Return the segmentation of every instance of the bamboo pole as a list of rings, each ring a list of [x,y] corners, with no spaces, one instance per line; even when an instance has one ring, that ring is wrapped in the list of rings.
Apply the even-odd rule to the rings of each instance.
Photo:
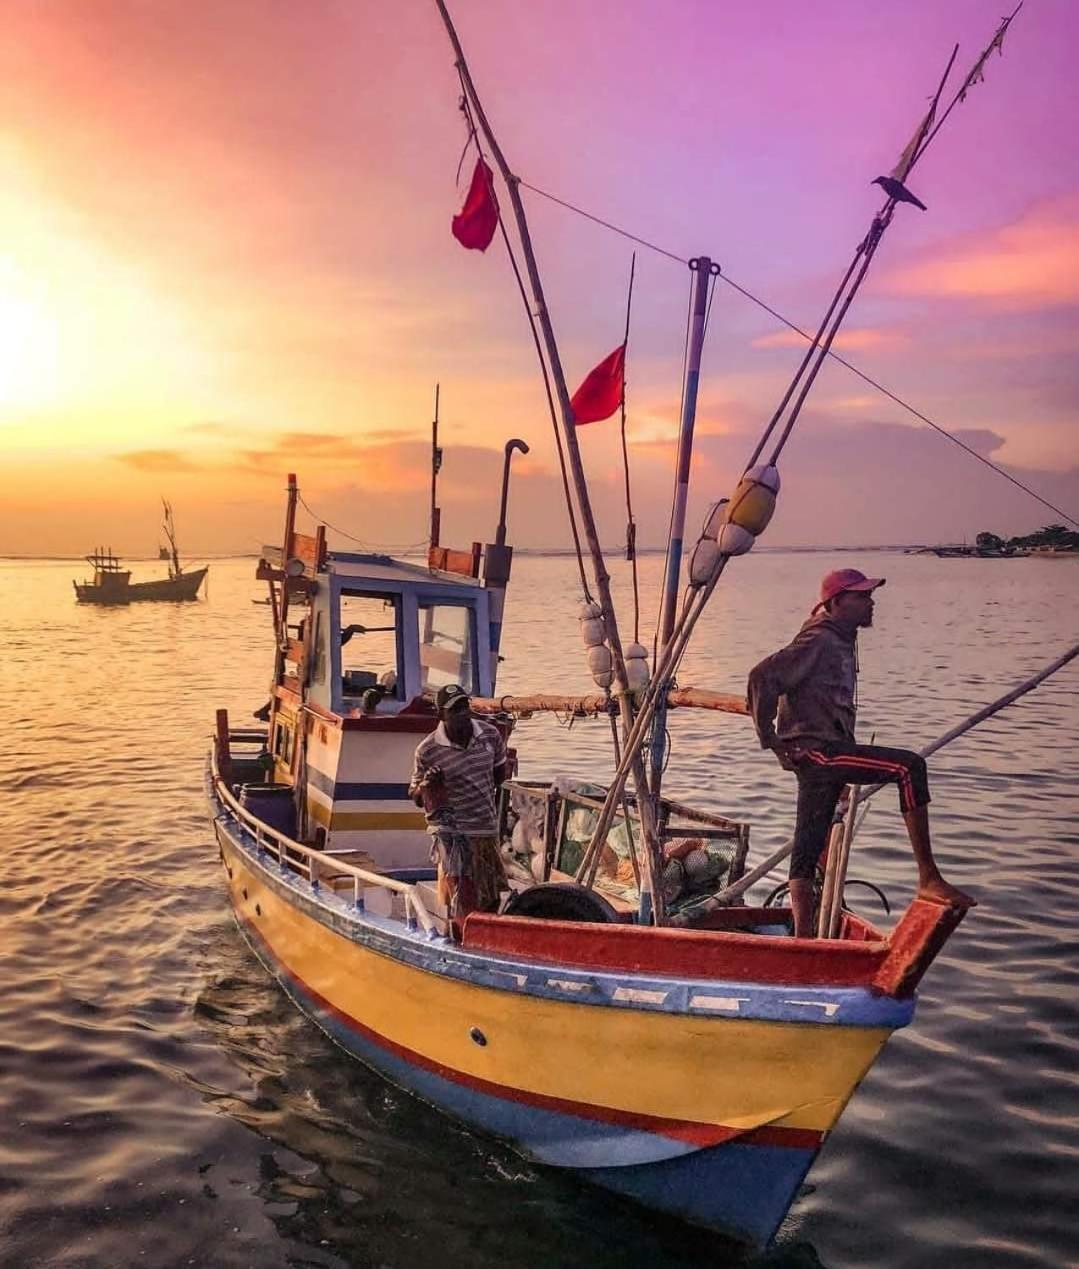
[[[871,264],[882,235],[890,223],[895,209],[895,199],[889,198],[874,218],[849,267],[793,380],[757,444],[747,468],[757,461],[803,376],[808,372],[769,459],[770,464],[776,464],[824,361]],[[693,629],[726,566],[728,557],[721,557],[716,571],[683,615],[670,642],[657,657],[652,686],[662,685],[678,664]],[[630,750],[643,736],[645,727],[662,707],[661,690],[649,692],[639,710],[633,735],[626,738],[625,747]],[[612,784],[604,814],[600,816],[592,844],[594,848],[609,825],[627,774],[619,768]],[[934,107],[941,94],[954,58],[954,52],[934,98]],[[997,33],[999,37],[1007,27],[1008,18]],[[923,151],[931,136],[923,142],[919,153]],[[859,261],[862,265],[854,277]]]
[[[830,925],[831,914],[835,898],[835,887],[845,819],[833,820],[829,833],[827,848],[827,858],[818,915],[817,935],[822,938]]]
[[[922,757],[928,757],[1008,706],[1039,685],[1079,655],[1078,643],[1046,667],[1007,693],[982,708],[919,751]],[[795,844],[792,838],[734,883],[721,890],[690,911],[681,912],[674,924],[689,924],[694,917],[731,904],[790,855]],[[862,806],[886,785],[878,784],[862,790],[860,800]],[[866,807],[858,821],[858,827],[864,820]]]
[[[464,53],[444,0],[435,1],[455,53],[456,65],[466,94],[507,189],[520,240],[541,333],[562,417],[563,435],[582,524],[591,557],[598,598],[604,616],[614,672],[614,695],[618,703],[625,746],[634,723],[633,708],[627,685],[624,657],[604,557],[601,549],[579,448],[570,398],[519,189],[519,179],[513,174],[497,141],[476,90]],[[658,845],[652,813],[648,809],[642,816],[642,835],[646,848],[646,884],[642,889],[642,901],[649,892],[657,924],[662,918],[662,895],[657,885]],[[644,802],[648,783],[638,743],[626,756],[634,777],[640,801]]]
[[[477,698],[472,699],[472,711],[483,714],[504,713],[523,715],[545,712],[579,715],[601,715],[609,710],[609,699],[606,694],[594,693],[577,695],[565,694],[539,693],[530,695]],[[698,708],[748,717],[748,708],[744,697],[728,693],[721,693],[701,688],[671,688],[667,693],[667,702],[670,707]]]
[[[843,898],[852,842],[856,825],[857,808],[861,799],[861,790],[856,785],[851,791],[849,804],[842,826],[842,832],[839,845],[839,857],[836,864],[831,911],[828,922],[824,929],[824,937],[834,938],[838,935],[843,908]]]

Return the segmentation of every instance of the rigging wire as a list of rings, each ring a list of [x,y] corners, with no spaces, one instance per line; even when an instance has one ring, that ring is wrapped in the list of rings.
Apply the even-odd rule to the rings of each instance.
[[[394,550],[402,552],[421,548],[428,544],[426,538],[418,542],[412,543],[376,543],[361,538],[331,523],[310,507],[301,494],[297,491],[297,501],[311,516],[314,520],[334,532],[359,545],[377,550]]]
[[[527,317],[542,375],[559,465],[567,511],[573,540],[583,596],[588,603],[593,600],[588,584],[562,440],[551,386],[549,373],[534,315],[512,246],[499,208],[498,224]],[[461,89],[460,108],[469,131],[469,139],[465,147],[466,152],[469,143],[475,143],[478,155],[483,158],[478,134],[469,103],[462,68],[457,66]]]
[[[1079,520],[980,453],[850,361],[830,348],[827,355],[892,402],[1048,509],[1079,529]],[[654,243],[520,178],[522,187],[628,240],[636,243],[665,258],[684,265],[688,263],[688,258]],[[814,337],[786,316],[735,279],[724,268],[719,277],[726,285],[812,345]],[[939,123],[922,147],[922,153],[939,128]],[[811,347],[806,357],[813,355]]]

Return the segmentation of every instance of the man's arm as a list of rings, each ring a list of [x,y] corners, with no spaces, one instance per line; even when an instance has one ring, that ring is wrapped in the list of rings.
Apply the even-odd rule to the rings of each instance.
[[[750,671],[747,687],[747,703],[762,748],[771,749],[776,747],[775,720],[780,697],[793,690],[813,672],[819,658],[821,646],[819,639],[799,635],[792,643],[761,662]]]
[[[508,756],[505,742],[500,731],[495,727],[496,740],[494,745],[493,762],[493,774],[494,785],[497,790],[505,781],[508,770]]]

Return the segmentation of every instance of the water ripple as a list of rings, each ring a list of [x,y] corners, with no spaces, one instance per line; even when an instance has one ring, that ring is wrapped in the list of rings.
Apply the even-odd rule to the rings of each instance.
[[[7,563],[8,665],[21,693],[0,703],[0,771],[5,823],[0,929],[5,974],[0,1006],[0,1262],[14,1266],[354,1266],[689,1267],[944,1269],[1074,1264],[1079,1163],[1079,970],[1073,949],[1079,849],[1079,677],[1073,667],[931,761],[935,844],[948,869],[982,899],[928,976],[915,1025],[894,1038],[845,1113],[771,1252],[758,1257],[543,1169],[461,1129],[350,1060],[289,1004],[246,947],[229,915],[201,799],[201,762],[216,706],[244,719],[264,697],[268,649],[266,612],[250,604],[252,561],[215,563],[208,603],[98,612],[71,604],[68,565]],[[918,747],[1074,643],[1079,613],[1073,569],[1032,561],[1008,566],[1006,603],[994,570],[895,554],[857,562],[889,576],[874,629],[862,639],[863,732]],[[793,824],[793,782],[758,747],[743,719],[675,711],[669,721],[677,756],[666,783],[673,795],[752,821],[754,849],[762,853],[785,841]],[[848,560],[766,554],[739,562],[738,590],[718,592],[682,673],[682,682],[740,691],[747,667],[794,633],[821,571]],[[521,557],[508,605],[502,690],[590,687],[578,641],[572,565]],[[533,718],[516,734],[526,779],[563,775],[570,745],[577,771],[603,780],[611,767],[605,729]],[[877,799],[856,847],[853,872],[881,882],[896,905],[910,898],[914,874],[891,792]],[[644,558],[645,613],[653,611],[660,561]],[[628,603],[628,578],[617,569],[616,595]]]

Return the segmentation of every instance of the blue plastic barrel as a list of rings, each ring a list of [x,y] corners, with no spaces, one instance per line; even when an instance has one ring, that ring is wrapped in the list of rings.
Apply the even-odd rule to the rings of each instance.
[[[239,800],[241,806],[268,826],[293,839],[296,833],[296,813],[292,787],[285,785],[257,784],[245,784],[241,786]]]

